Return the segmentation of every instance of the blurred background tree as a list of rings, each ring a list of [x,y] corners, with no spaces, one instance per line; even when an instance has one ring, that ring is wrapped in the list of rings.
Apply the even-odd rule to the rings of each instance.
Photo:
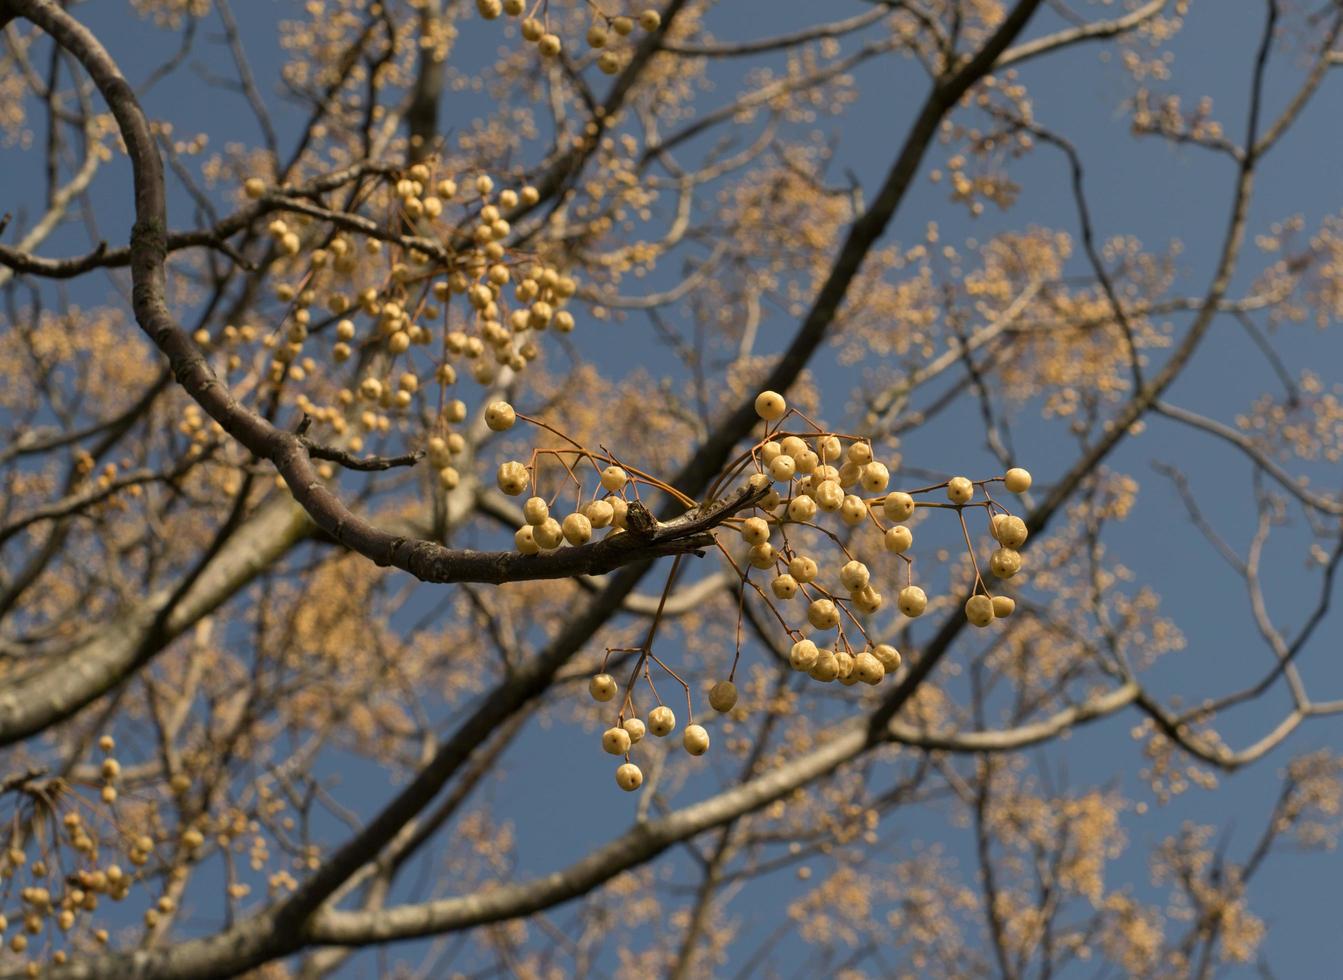
[[[1332,849],[1343,802],[1332,715],[1343,711],[1333,579],[1343,551],[1339,112],[1341,4],[953,0],[735,4],[674,0],[656,9],[551,0],[334,0],[232,6],[226,0],[0,1],[0,152],[6,177],[0,239],[0,806],[0,970],[8,977],[338,976],[1326,976],[1343,952],[1331,902],[1339,865],[1290,853]]]

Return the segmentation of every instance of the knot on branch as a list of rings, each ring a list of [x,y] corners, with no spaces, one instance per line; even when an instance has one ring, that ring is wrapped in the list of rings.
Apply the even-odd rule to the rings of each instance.
[[[770,481],[762,474],[753,474],[750,479],[735,491],[725,497],[706,502],[665,523],[656,523],[651,536],[654,541],[665,541],[702,533],[720,525],[735,514],[755,505],[769,493]]]

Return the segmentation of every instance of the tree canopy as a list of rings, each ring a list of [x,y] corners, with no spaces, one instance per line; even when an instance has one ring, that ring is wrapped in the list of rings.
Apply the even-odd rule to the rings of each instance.
[[[1343,4],[943,0],[738,5],[686,0],[628,9],[606,0],[340,0],[231,5],[228,0],[0,1],[0,304],[0,975],[57,977],[590,976],[1198,976],[1327,970],[1339,938],[1308,931],[1320,899],[1296,850],[1331,851],[1343,803],[1335,572],[1343,556],[1343,228],[1333,124]]]

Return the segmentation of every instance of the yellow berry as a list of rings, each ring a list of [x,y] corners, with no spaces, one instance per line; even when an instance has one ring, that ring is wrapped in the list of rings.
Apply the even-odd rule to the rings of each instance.
[[[880,462],[872,461],[862,467],[860,482],[865,491],[871,493],[877,493],[886,489],[890,477],[888,468]]]
[[[946,494],[951,502],[962,505],[968,503],[974,496],[974,485],[967,477],[953,477],[948,483]]]
[[[642,784],[643,776],[639,767],[632,763],[624,763],[616,770],[616,780],[621,789],[630,792],[638,789]]]
[[[1019,552],[1006,547],[995,550],[991,556],[989,566],[992,574],[1000,578],[1009,578],[1015,575],[1022,568],[1022,560]]]
[[[863,613],[870,614],[879,610],[884,602],[882,595],[870,584],[851,592],[851,601]]]
[[[523,512],[525,520],[529,525],[536,526],[542,524],[549,516],[548,505],[544,499],[537,496],[532,496],[524,503]]]
[[[648,9],[639,14],[639,24],[642,29],[649,32],[655,31],[661,25],[661,20],[659,12],[653,9]]]
[[[604,732],[602,738],[602,746],[604,751],[613,755],[623,755],[627,753],[632,743],[631,735],[622,727],[611,727]]]
[[[631,743],[639,743],[646,733],[646,727],[643,721],[637,718],[630,718],[623,721],[623,727],[630,737]]]
[[[794,670],[803,671],[810,671],[815,665],[819,656],[819,650],[813,641],[804,639],[794,643],[790,651],[789,658],[790,665]]]
[[[821,510],[832,513],[838,511],[845,505],[845,494],[837,481],[827,479],[820,482],[815,489],[814,498]]]
[[[874,686],[880,683],[885,675],[885,668],[881,661],[871,653],[863,651],[854,658],[853,669],[853,674],[859,681]]]
[[[840,513],[841,519],[847,526],[855,526],[863,522],[866,518],[868,513],[866,505],[862,498],[852,493],[844,497],[841,504]]]
[[[615,697],[618,690],[618,684],[610,674],[600,673],[591,678],[589,684],[589,692],[593,699],[600,702],[609,702]]]
[[[1032,484],[1032,476],[1028,470],[1019,467],[1015,467],[1008,470],[1004,478],[1005,487],[1009,492],[1021,494],[1027,491]]]
[[[716,683],[709,692],[709,703],[714,710],[723,713],[731,710],[735,705],[738,698],[737,689],[731,681],[723,680]]]
[[[675,716],[671,709],[664,705],[660,705],[649,712],[647,727],[655,736],[664,737],[672,732],[675,727]]]
[[[427,455],[430,463],[436,467],[443,467],[449,465],[451,461],[451,453],[446,440],[438,436],[432,436],[427,443]]]
[[[511,496],[520,495],[526,488],[529,482],[529,474],[525,465],[517,461],[507,461],[499,466],[497,474],[497,483],[501,491]]]
[[[258,199],[265,195],[266,188],[266,184],[261,178],[255,177],[247,179],[244,183],[244,191],[247,197],[253,199]]]
[[[812,626],[819,630],[826,630],[836,628],[840,621],[839,611],[834,602],[826,598],[821,598],[813,601],[809,606],[807,616]]]
[[[900,591],[897,600],[897,606],[904,615],[912,618],[921,615],[926,609],[928,600],[924,590],[916,586],[908,586]]]
[[[604,528],[610,525],[614,517],[614,509],[611,503],[605,500],[593,500],[584,509],[584,514],[588,519],[592,528]]]
[[[788,519],[795,522],[803,523],[813,521],[817,508],[817,503],[813,498],[806,496],[797,496],[788,502],[787,511]]]
[[[789,573],[798,583],[807,584],[813,581],[819,572],[818,566],[814,559],[804,555],[798,555],[789,561]]]
[[[553,518],[547,517],[544,521],[534,526],[533,533],[534,540],[544,550],[553,550],[559,547],[564,539],[563,532],[559,522]]]
[[[873,453],[870,443],[860,441],[852,443],[849,447],[846,453],[847,461],[852,463],[860,467],[869,464],[873,459]]]
[[[775,550],[771,544],[767,542],[755,545],[748,550],[747,561],[754,568],[765,570],[772,568],[776,559]]]
[[[552,320],[554,313],[553,305],[545,301],[538,300],[529,308],[527,322],[529,327],[538,330],[543,330]]]
[[[1016,605],[1015,600],[1009,596],[994,596],[992,600],[993,607],[993,611],[995,618],[1008,618],[1014,613]]]
[[[851,560],[841,567],[839,575],[841,584],[849,591],[858,591],[867,585],[870,579],[870,572],[865,564],[857,560]]]
[[[763,518],[753,517],[745,520],[742,525],[740,532],[743,539],[750,545],[757,545],[765,543],[770,537],[770,526]]]
[[[964,609],[967,620],[973,625],[980,628],[988,626],[994,619],[993,604],[991,598],[985,595],[974,595],[967,600]]]
[[[902,659],[897,649],[889,644],[878,644],[872,648],[871,653],[881,663],[886,674],[891,675],[900,667]]]
[[[1019,549],[1025,542],[1028,535],[1028,530],[1024,521],[1020,518],[1012,515],[1001,514],[995,516],[992,521],[992,527],[994,535],[1005,548]]]
[[[689,754],[696,757],[704,755],[709,748],[710,740],[706,729],[697,724],[691,724],[685,730],[683,737],[683,745]]]
[[[833,682],[839,676],[839,665],[836,655],[830,651],[821,651],[815,662],[808,672],[812,678],[825,683]]]
[[[903,522],[911,516],[915,508],[914,499],[907,493],[896,491],[886,495],[883,502],[883,514],[889,520],[897,522]]]
[[[767,390],[762,392],[755,398],[755,409],[758,416],[767,421],[775,421],[782,418],[787,410],[787,405],[783,396],[776,392]]]
[[[896,554],[902,554],[912,546],[912,532],[906,527],[902,525],[897,525],[890,528],[885,534],[884,541],[886,550]]]
[[[837,669],[836,679],[840,681],[844,686],[851,686],[857,683],[858,679],[854,671],[855,658],[846,651],[842,650],[835,650],[833,655],[836,661]]]
[[[782,483],[790,481],[796,473],[796,463],[791,456],[779,454],[768,464],[769,473],[772,480]]]
[[[561,529],[566,541],[575,546],[587,543],[592,538],[592,524],[586,516],[578,513],[573,513],[565,517],[561,525]]]

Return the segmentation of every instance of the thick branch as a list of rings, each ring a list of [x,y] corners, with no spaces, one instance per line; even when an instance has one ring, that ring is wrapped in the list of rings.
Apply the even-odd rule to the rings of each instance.
[[[9,679],[0,694],[0,745],[10,745],[65,719],[124,680],[137,666],[241,589],[311,531],[310,521],[291,501],[279,497],[263,506],[221,551],[176,604],[160,628],[159,641],[146,649],[145,638],[176,589],[165,589],[115,621],[99,627],[65,655],[48,658],[29,674]]]
[[[531,914],[588,892],[623,871],[652,859],[670,846],[759,809],[866,753],[874,746],[866,740],[864,725],[846,726],[820,748],[701,803],[631,828],[628,832],[561,871],[528,882],[505,885],[471,895],[369,912],[324,911],[314,921],[309,931],[311,940],[340,945],[373,943],[453,931]],[[1128,684],[1081,706],[1065,710],[1041,722],[1006,731],[950,734],[930,739],[930,748],[956,748],[968,751],[1011,751],[1042,742],[1073,726],[1110,715],[1136,700],[1137,685]],[[892,729],[890,741],[918,740],[921,736],[911,731]]]
[[[795,381],[826,335],[865,259],[894,216],[918,170],[927,149],[946,114],[974,84],[990,71],[995,61],[1028,22],[1041,0],[1020,0],[979,51],[951,75],[934,84],[871,206],[851,226],[830,270],[798,332],[761,387],[785,392]],[[747,398],[729,417],[723,419],[682,471],[675,484],[683,486],[699,486],[711,479],[725,463],[733,447],[749,434],[756,421],[753,398]]]

